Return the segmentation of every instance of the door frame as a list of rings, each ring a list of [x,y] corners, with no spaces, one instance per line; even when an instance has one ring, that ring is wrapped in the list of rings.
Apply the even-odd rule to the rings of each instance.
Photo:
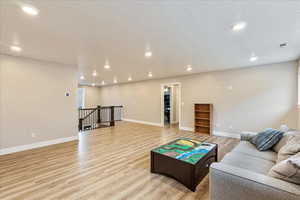
[[[167,85],[167,87],[171,87],[170,104],[171,102],[170,119],[170,125],[173,121],[173,106],[174,106],[172,102],[173,102],[173,93],[174,85],[177,85],[178,87],[178,93],[179,99],[178,97],[179,103],[178,101],[179,109],[178,113],[179,119],[178,118],[179,126],[180,128],[181,126],[181,108],[182,110],[181,101],[181,83],[179,82],[174,82],[170,83],[167,83],[161,84],[161,113],[161,126],[163,127],[165,126],[164,121],[164,89]]]

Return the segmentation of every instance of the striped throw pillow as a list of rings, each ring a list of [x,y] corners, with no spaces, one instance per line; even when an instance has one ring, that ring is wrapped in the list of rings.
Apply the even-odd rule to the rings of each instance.
[[[284,132],[279,130],[269,128],[264,131],[259,133],[249,141],[253,144],[254,144],[259,151],[265,151],[271,149],[274,145],[278,143],[283,136]]]

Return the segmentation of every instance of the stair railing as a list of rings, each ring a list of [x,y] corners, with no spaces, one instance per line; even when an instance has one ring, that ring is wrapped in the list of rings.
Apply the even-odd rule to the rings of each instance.
[[[89,108],[79,109],[79,121],[78,128],[79,126],[79,131],[89,130],[110,126],[115,126],[115,121],[120,121],[122,118],[122,110],[123,106],[98,106],[95,108]]]

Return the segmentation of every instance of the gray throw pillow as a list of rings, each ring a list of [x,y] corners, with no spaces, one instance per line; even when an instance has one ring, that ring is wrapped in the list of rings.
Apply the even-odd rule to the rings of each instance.
[[[283,132],[279,130],[273,129],[269,128],[271,129],[267,129],[264,131],[259,133],[250,140],[251,143],[254,144],[259,151],[265,151],[271,149],[276,143],[280,141],[280,140],[283,136],[284,132]]]

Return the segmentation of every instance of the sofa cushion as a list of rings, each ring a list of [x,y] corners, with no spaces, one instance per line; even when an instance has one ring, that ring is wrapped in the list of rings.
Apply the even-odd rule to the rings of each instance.
[[[233,166],[259,173],[267,175],[269,171],[274,165],[275,163],[271,161],[248,155],[248,154],[241,153],[237,152],[233,152],[226,154],[222,161],[220,162],[222,163]]]
[[[237,152],[246,154],[250,156],[256,157],[267,160],[271,161],[276,162],[277,158],[277,154],[275,152],[271,151],[258,151],[254,145],[249,142],[245,141],[241,141],[232,151],[233,152]]]
[[[250,140],[251,143],[255,145],[257,149],[261,151],[265,151],[270,149],[277,143],[278,143],[283,136],[284,132],[283,132],[279,130],[273,129],[269,128],[271,129],[267,129],[264,131],[259,133]]]

